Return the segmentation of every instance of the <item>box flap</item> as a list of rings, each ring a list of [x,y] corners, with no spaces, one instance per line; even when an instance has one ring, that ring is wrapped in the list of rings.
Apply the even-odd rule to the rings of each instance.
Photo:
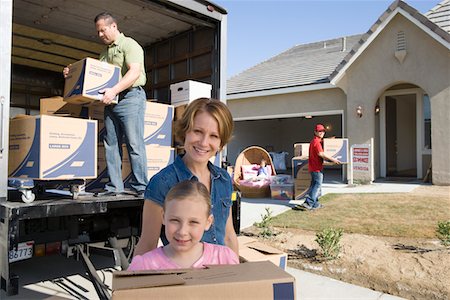
[[[130,289],[134,289],[146,287],[155,287],[175,285],[182,285],[186,282],[177,274],[170,273],[168,274],[151,274],[145,273],[138,275],[131,275],[126,276],[124,275],[120,275],[113,273],[113,280],[112,289],[115,290]]]
[[[265,254],[282,254],[283,252],[278,249],[262,243],[258,241],[255,239],[244,236],[240,236],[238,237],[239,247],[242,248],[248,247],[249,248]]]

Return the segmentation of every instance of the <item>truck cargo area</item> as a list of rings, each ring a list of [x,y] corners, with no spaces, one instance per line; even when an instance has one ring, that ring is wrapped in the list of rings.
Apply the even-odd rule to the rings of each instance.
[[[24,265],[29,257],[59,254],[68,257],[77,256],[77,249],[94,248],[101,252],[104,243],[107,252],[116,247],[122,247],[123,242],[138,237],[140,232],[143,198],[131,195],[108,197],[96,197],[91,193],[85,193],[71,189],[72,184],[68,184],[69,191],[59,191],[50,183],[48,188],[36,187],[23,181],[15,181],[8,186],[8,151],[9,119],[19,115],[40,115],[40,99],[63,95],[64,81],[61,70],[66,66],[87,57],[96,58],[105,46],[99,42],[93,18],[100,12],[107,11],[117,18],[119,30],[139,42],[144,47],[147,82],[144,88],[148,99],[161,103],[170,104],[170,85],[187,80],[194,80],[210,84],[212,97],[225,100],[226,78],[225,68],[226,54],[226,10],[208,1],[130,0],[69,1],[39,0],[8,0],[0,2],[0,79],[0,110],[1,114],[0,145],[0,258],[1,288],[9,295],[17,295],[20,278],[12,272],[14,264]],[[36,197],[32,200],[28,190],[32,190]],[[118,240],[122,241],[118,246],[111,245]]]

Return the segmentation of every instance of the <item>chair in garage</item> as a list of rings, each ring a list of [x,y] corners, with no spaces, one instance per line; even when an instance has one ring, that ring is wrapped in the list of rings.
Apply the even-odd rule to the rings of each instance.
[[[267,162],[267,168],[271,176],[276,175],[276,173],[271,156],[269,154],[265,149],[258,146],[250,146],[242,151],[237,158],[234,169],[233,179],[233,183],[236,189],[242,192],[242,197],[251,198],[259,198],[270,197],[270,177],[264,180],[259,180],[255,181],[248,177],[250,173],[257,169],[263,159]]]

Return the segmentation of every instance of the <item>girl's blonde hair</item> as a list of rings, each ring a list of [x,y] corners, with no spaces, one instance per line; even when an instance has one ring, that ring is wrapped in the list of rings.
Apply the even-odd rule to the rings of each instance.
[[[205,185],[198,181],[190,180],[186,180],[178,183],[171,188],[167,194],[165,200],[163,208],[166,209],[166,205],[169,201],[178,200],[182,200],[186,199],[190,197],[194,197],[196,199],[201,200],[206,204],[207,208],[207,215],[209,216],[211,213],[211,201],[209,192]]]

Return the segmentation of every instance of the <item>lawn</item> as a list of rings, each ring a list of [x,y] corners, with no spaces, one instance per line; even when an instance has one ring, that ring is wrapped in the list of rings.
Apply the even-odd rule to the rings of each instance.
[[[406,237],[413,238],[436,238],[435,232],[438,221],[450,220],[450,197],[427,195],[417,195],[408,193],[394,194],[385,194],[376,193],[372,194],[328,194],[320,198],[320,202],[324,204],[324,208],[314,211],[298,211],[292,210],[274,217],[270,224],[276,227],[295,228],[307,230],[318,231],[328,227],[341,228],[347,233],[358,233],[376,236]]]

